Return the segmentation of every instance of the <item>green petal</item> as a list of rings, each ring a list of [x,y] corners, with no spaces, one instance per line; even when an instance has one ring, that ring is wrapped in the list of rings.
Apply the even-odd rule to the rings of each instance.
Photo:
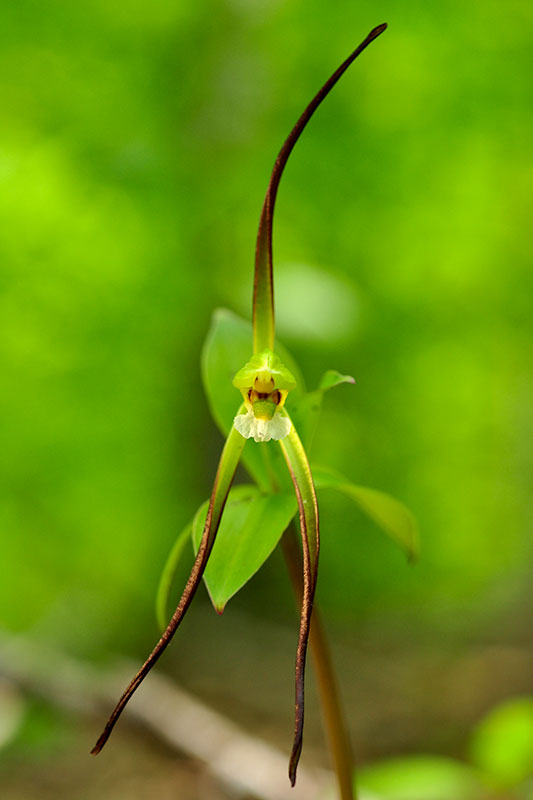
[[[366,487],[354,484],[341,474],[327,468],[314,466],[313,472],[317,489],[331,488],[341,492],[348,497],[382,529],[387,535],[401,547],[410,561],[415,561],[419,554],[419,536],[417,523],[415,517],[405,505],[386,493]]]
[[[273,378],[276,389],[291,391],[296,387],[296,380],[284,364],[277,354],[270,350],[264,350],[259,353],[255,353],[233,378],[233,385],[237,388],[244,390],[253,387],[255,378],[257,373],[266,372]]]
[[[221,614],[229,599],[239,591],[267,560],[296,513],[297,505],[294,496],[282,493],[269,495],[261,492],[255,485],[236,486],[231,490],[213,549],[204,574],[204,579],[215,610]],[[193,543],[196,553],[200,542],[208,506],[205,502],[194,520]]]
[[[304,716],[304,684],[306,655],[317,576],[319,549],[319,531],[318,508],[310,467],[304,448],[293,424],[289,435],[279,443],[287,464],[294,486],[298,503],[303,557],[303,593],[299,635],[296,659],[295,692],[295,736],[289,766],[289,776],[293,786],[295,782],[297,766],[301,754]]]
[[[246,440],[232,427],[223,449],[216,475],[200,546],[190,575],[178,605],[162,636],[145,662],[130,683],[119,700],[91,754],[98,754],[105,744],[123,710],[131,697],[169,644],[192,600],[201,580],[212,548],[229,491]]]

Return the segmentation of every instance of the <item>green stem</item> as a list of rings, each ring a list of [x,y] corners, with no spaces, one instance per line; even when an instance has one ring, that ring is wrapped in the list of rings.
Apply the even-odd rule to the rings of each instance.
[[[309,640],[318,687],[325,728],[331,756],[336,774],[341,800],[358,800],[354,787],[354,761],[347,727],[341,704],[333,665],[325,632],[316,603],[313,610]],[[296,597],[300,602],[302,594],[302,561],[297,534],[292,524],[285,533],[281,541],[281,546]]]

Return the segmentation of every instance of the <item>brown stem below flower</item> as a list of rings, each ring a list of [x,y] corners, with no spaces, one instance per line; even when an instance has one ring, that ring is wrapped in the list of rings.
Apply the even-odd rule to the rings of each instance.
[[[354,788],[354,761],[347,726],[341,706],[337,684],[328,644],[317,606],[315,602],[311,624],[309,641],[321,704],[325,728],[331,755],[337,778],[341,800],[357,800]],[[282,537],[281,546],[296,597],[300,602],[302,594],[302,560],[297,535],[292,524]]]

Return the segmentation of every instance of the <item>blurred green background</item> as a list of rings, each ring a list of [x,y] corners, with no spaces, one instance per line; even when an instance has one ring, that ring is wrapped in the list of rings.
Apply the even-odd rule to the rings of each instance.
[[[312,388],[327,367],[355,375],[357,384],[329,394],[312,456],[361,483],[390,492],[411,506],[421,524],[422,558],[414,567],[344,499],[325,493],[321,501],[323,546],[318,596],[336,644],[344,692],[360,681],[357,650],[378,654],[384,664],[403,656],[417,662],[366,698],[373,703],[418,679],[417,657],[464,664],[457,672],[458,706],[445,724],[429,700],[435,686],[403,696],[395,735],[383,738],[378,725],[357,744],[364,757],[427,748],[460,756],[469,727],[491,704],[516,693],[533,692],[532,675],[506,656],[531,657],[533,371],[531,367],[532,283],[528,197],[531,187],[531,4],[450,0],[439,4],[302,0],[156,0],[150,3],[100,0],[1,3],[0,120],[0,307],[2,470],[0,620],[2,628],[102,665],[115,654],[144,658],[157,636],[153,608],[159,572],[176,534],[209,493],[222,441],[208,412],[200,381],[199,356],[213,310],[223,305],[249,318],[256,225],[276,151],[312,94],[371,28],[385,19],[391,27],[355,64],[314,118],[291,159],[281,186],[274,229],[278,333],[299,362]],[[280,625],[296,636],[296,618],[281,559],[275,556],[217,620],[203,591],[165,669],[201,695],[208,675],[220,700],[232,664],[248,657],[244,638],[232,632],[232,619],[249,619],[251,631]],[[289,742],[293,643],[283,661],[283,749]],[[226,644],[203,673],[202,662],[216,624]],[[508,653],[494,667],[471,652]],[[356,735],[365,729],[356,704],[348,710]]]

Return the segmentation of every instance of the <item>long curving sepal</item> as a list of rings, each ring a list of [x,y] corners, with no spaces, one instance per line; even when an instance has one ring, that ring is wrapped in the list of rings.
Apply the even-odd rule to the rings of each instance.
[[[256,244],[253,304],[253,318],[254,352],[258,353],[265,349],[273,350],[275,326],[274,311],[272,258],[272,231],[274,208],[278,189],[282,174],[291,152],[313,114],[343,74],[364,49],[387,28],[387,24],[383,23],[372,30],[365,39],[332,75],[311,101],[296,123],[281,149],[275,162],[268,186],[261,214]]]
[[[204,572],[216,535],[225,504],[244,445],[247,441],[232,427],[222,452],[218,467],[212,492],[206,521],[199,549],[193,567],[179,603],[167,627],[152,652],[126,689],[117,704],[91,753],[95,755],[99,753],[109,737],[119,717],[133,694],[160,657],[170,642],[181,622],[195,594]]]
[[[296,660],[295,679],[295,721],[294,742],[289,764],[289,774],[291,785],[295,784],[297,767],[302,748],[304,713],[304,684],[306,656],[317,576],[319,549],[319,525],[317,499],[307,456],[295,428],[291,424],[291,430],[287,437],[279,442],[293,482],[298,503],[303,559],[303,594]]]

